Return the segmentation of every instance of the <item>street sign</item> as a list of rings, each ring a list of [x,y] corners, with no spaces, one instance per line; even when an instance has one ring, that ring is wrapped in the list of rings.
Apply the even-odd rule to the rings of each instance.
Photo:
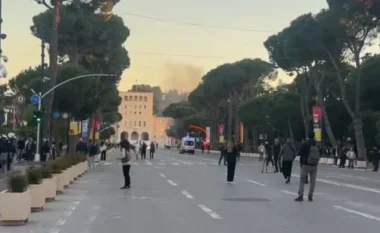
[[[53,118],[56,120],[59,119],[60,115],[58,112],[54,112],[53,114]]]
[[[62,119],[67,119],[68,117],[68,113],[63,113],[62,117],[64,118]]]
[[[31,103],[34,104],[38,104],[40,100],[40,97],[39,96],[35,94],[36,95],[32,95],[31,98]]]
[[[20,104],[24,103],[25,99],[26,98],[22,95],[18,95],[17,98],[17,102]]]

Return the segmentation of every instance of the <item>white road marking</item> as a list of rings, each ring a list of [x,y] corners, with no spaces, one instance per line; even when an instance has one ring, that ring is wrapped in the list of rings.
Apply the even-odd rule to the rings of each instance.
[[[200,162],[199,161],[198,165],[206,165],[206,163]]]
[[[74,211],[76,208],[76,206],[69,206],[68,208],[69,210]]]
[[[160,162],[164,162],[166,160],[160,160]]]
[[[140,197],[132,196],[132,199],[137,199],[142,200],[149,199],[149,197]]]
[[[260,186],[266,187],[268,185],[264,184],[251,180],[245,180],[248,182],[259,185]]]
[[[173,186],[177,186],[177,184],[171,180],[167,180],[167,182]]]
[[[167,164],[165,163],[161,162],[157,164],[160,166],[165,166]]]
[[[185,190],[183,190],[182,193],[184,195],[189,199],[194,199],[194,196],[193,196]]]
[[[98,210],[99,208],[100,210],[100,206],[96,205],[94,205],[93,208],[94,211]]]
[[[164,169],[166,167],[163,167],[155,166],[156,169]]]
[[[71,203],[74,205],[77,205],[81,202],[79,201],[75,201]]]
[[[175,162],[173,162],[172,165],[179,165],[179,163]]]
[[[166,178],[166,176],[164,174],[160,173],[160,176],[164,178]]]
[[[65,224],[66,222],[67,221],[63,219],[59,219],[56,223],[57,226],[61,226]]]
[[[72,215],[72,211],[65,211],[64,214],[65,217],[68,217]]]
[[[364,217],[370,219],[375,220],[379,222],[380,222],[380,218],[369,214],[357,211],[343,207],[342,206],[334,205],[333,207],[337,209],[345,211],[351,213]]]
[[[51,229],[50,228],[49,233],[59,233],[60,229]]]
[[[201,209],[214,219],[222,219],[221,216],[211,210],[211,209],[204,205],[198,205]]]
[[[146,164],[148,165],[152,165],[154,164],[149,161],[146,161]]]
[[[214,163],[211,164],[213,165],[219,165],[219,164],[214,162]]]
[[[296,193],[285,190],[281,190],[281,192],[292,195],[298,196],[298,194]]]
[[[0,192],[1,193],[5,193],[9,190],[4,190]]]
[[[330,180],[321,179],[317,179],[318,182],[320,182],[334,185],[339,186],[350,188],[351,188],[364,191],[372,192],[380,194],[380,190],[378,189],[372,188],[356,185],[345,183],[332,181]],[[299,177],[299,174],[296,174],[293,176],[298,177]]]
[[[104,165],[111,165],[113,163],[109,162],[105,162]]]
[[[88,221],[89,223],[93,223],[96,219],[96,216],[91,216]]]

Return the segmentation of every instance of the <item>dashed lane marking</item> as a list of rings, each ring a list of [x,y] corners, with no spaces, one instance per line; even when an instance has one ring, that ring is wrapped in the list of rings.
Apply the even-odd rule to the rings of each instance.
[[[166,176],[164,174],[160,173],[160,176],[164,178],[166,178]]]
[[[71,216],[73,212],[71,211],[65,211],[64,214],[65,217],[67,217]]]
[[[56,223],[57,226],[63,226],[66,222],[67,221],[63,219],[59,219]]]
[[[183,190],[182,193],[184,195],[189,199],[194,199],[194,196],[193,196],[188,192],[185,190]]]
[[[265,184],[260,183],[256,181],[250,180],[245,180],[250,183],[251,183],[264,187],[268,186]]]
[[[334,185],[344,187],[351,188],[364,191],[372,192],[380,194],[380,190],[378,189],[372,188],[356,185],[345,183],[339,182],[323,179],[321,179],[317,178],[317,181],[320,182]],[[298,177],[299,177],[299,174],[296,174],[293,176]]]
[[[297,196],[299,195],[296,193],[285,190],[281,190],[281,192],[292,195]]]
[[[177,184],[171,180],[167,180],[167,182],[173,186],[177,186]]]
[[[219,215],[215,212],[211,210],[211,209],[204,205],[198,205],[199,207],[211,217],[214,219],[222,219],[220,215]]]
[[[50,228],[49,233],[59,233],[60,229],[51,229]]]
[[[171,164],[176,166],[180,164],[176,162],[175,162],[174,162]]]
[[[370,219],[375,220],[379,222],[380,222],[380,218],[369,214],[365,213],[350,209],[340,206],[336,205],[332,206],[336,209],[342,210],[347,212],[350,213],[354,214]]]

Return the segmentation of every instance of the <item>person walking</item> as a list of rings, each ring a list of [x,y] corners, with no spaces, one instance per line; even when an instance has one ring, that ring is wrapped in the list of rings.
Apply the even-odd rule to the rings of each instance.
[[[377,146],[374,146],[371,152],[371,157],[374,169],[373,167],[373,171],[376,172],[377,172],[379,167],[379,163],[380,157],[379,148],[378,150]]]
[[[265,147],[263,143],[261,143],[258,148],[259,154],[259,162],[262,161],[263,161],[265,151]]]
[[[107,147],[105,143],[103,142],[102,142],[100,147],[101,155],[101,161],[106,161],[106,157]]]
[[[49,141],[47,140],[45,140],[42,147],[43,154],[42,158],[41,158],[43,162],[47,162],[46,161],[51,159],[50,157],[51,153],[49,152],[51,152],[49,144]]]
[[[296,156],[296,150],[291,139],[287,139],[287,140],[282,149],[280,153],[280,157],[279,157],[282,161],[282,172],[287,184],[289,183],[291,178],[292,168],[293,162]]]
[[[226,159],[227,153],[227,148],[225,143],[221,143],[219,148],[220,154],[219,162],[218,165],[219,163],[219,167],[223,159],[223,164],[226,165],[227,165],[227,157]]]
[[[89,140],[88,157],[88,170],[91,171],[95,171],[95,157],[98,152],[98,146],[97,146],[95,141]]]
[[[236,147],[234,136],[229,140],[229,141],[227,145],[227,181],[228,183],[232,183],[234,182],[234,178],[235,172],[237,155],[238,151],[237,150],[237,145]]]
[[[304,189],[304,185],[306,182],[308,174],[310,176],[310,184],[308,196],[308,201],[313,201],[313,194],[315,189],[317,172],[317,168],[321,153],[321,149],[317,145],[315,139],[315,132],[309,132],[308,137],[309,137],[308,141],[303,144],[300,149],[300,153],[302,164],[299,187],[298,196],[295,201],[299,202],[303,202]]]
[[[153,159],[154,157],[155,148],[155,144],[152,142],[151,141],[150,148],[150,159]]]
[[[79,141],[76,146],[76,153],[80,155],[87,155],[88,153],[88,149],[89,149],[87,144],[88,143],[84,142],[83,138],[80,138]]]
[[[23,137],[21,138],[17,141],[17,147],[18,151],[17,162],[19,162],[20,163],[22,159],[23,156],[22,156],[24,152],[26,143],[25,139]]]
[[[276,138],[274,142],[273,151],[273,155],[275,166],[275,173],[279,172],[279,166],[281,171],[281,166],[279,158],[280,157],[280,153],[282,148],[282,146],[278,138]]]
[[[141,147],[141,159],[145,160],[146,158],[146,154],[147,146],[145,142],[144,141]]]
[[[353,147],[350,147],[349,151],[346,154],[349,164],[348,162],[348,169],[353,169],[354,167],[354,161],[356,157],[356,155]]]
[[[301,145],[298,150],[298,153],[297,153],[300,157],[299,161],[301,170],[302,170],[302,166],[303,166],[300,152],[301,150],[301,148],[305,147],[304,144],[307,144],[307,140],[303,139],[302,138]],[[308,175],[306,178],[305,184],[308,184]]]
[[[121,158],[120,159],[122,163],[122,168],[124,179],[124,185],[120,188],[123,189],[130,189],[131,187],[130,171],[131,165],[130,161],[131,159],[132,158],[130,153],[132,149],[132,146],[126,138],[123,138],[120,143]]]

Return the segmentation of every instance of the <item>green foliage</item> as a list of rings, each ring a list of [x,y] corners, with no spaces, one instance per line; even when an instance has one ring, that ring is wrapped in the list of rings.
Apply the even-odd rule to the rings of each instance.
[[[28,186],[28,180],[26,176],[24,175],[13,175],[8,178],[8,192],[17,193],[22,193],[26,191]]]
[[[44,165],[40,168],[39,168],[41,172],[42,178],[44,179],[48,179],[52,178],[52,168],[49,166],[45,164],[46,165]]]
[[[40,168],[35,167],[31,166],[33,167],[29,167],[26,172],[29,185],[30,184],[37,185],[42,183],[42,173]]]
[[[51,168],[53,174],[61,174],[63,169],[63,167],[59,160],[56,160],[52,162],[49,165]]]
[[[177,103],[174,103],[169,105],[163,112],[163,116],[168,117],[170,117],[176,119],[182,119],[182,118],[196,114],[196,110],[193,108],[189,102],[181,102]]]

